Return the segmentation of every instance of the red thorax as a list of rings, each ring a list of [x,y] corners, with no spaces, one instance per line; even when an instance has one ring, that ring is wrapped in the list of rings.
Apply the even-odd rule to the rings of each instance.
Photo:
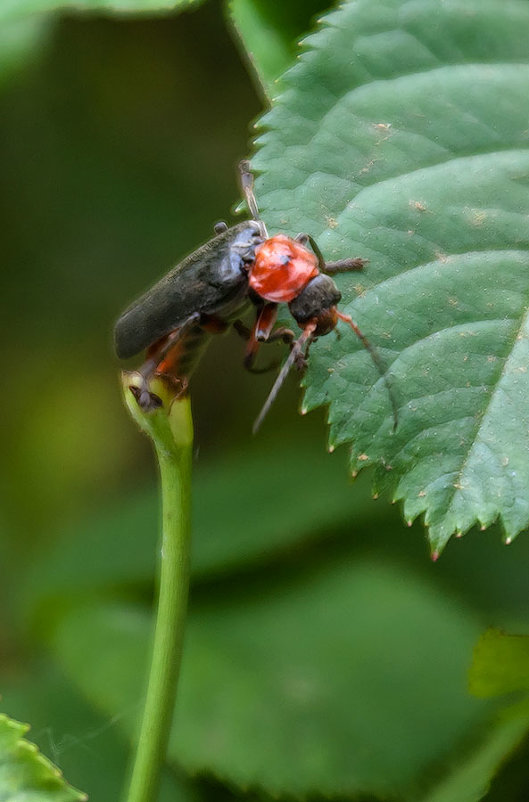
[[[297,297],[310,280],[319,274],[317,257],[308,249],[294,240],[284,235],[280,234],[266,240],[256,250],[254,263],[250,270],[249,285],[262,299],[278,303],[288,303]]]

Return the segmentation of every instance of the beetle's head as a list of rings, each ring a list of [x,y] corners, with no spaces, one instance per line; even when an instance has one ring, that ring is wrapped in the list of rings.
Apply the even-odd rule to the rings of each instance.
[[[290,312],[300,327],[304,328],[309,321],[315,320],[317,324],[314,336],[321,336],[327,334],[336,327],[338,320],[338,315],[336,307],[342,297],[333,279],[324,274],[319,274],[310,280],[297,297],[289,303]]]

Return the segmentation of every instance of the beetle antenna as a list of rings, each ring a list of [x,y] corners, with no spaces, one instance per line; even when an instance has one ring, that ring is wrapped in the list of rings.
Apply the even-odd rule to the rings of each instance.
[[[267,229],[260,216],[253,188],[254,186],[254,181],[249,160],[242,160],[239,164],[241,187],[252,218],[259,224],[263,238],[268,239],[269,237]]]
[[[304,329],[300,337],[293,344],[289,355],[277,377],[271,390],[252,429],[253,435],[257,432],[275,399],[285,379],[296,360],[303,352],[305,344],[311,341],[317,325],[316,322],[310,322]]]
[[[390,400],[392,408],[394,422],[393,431],[396,430],[398,423],[398,409],[395,396],[392,388],[387,376],[385,367],[378,352],[375,348],[362,332],[350,316],[336,310],[338,317],[349,325],[360,340],[370,355],[372,360],[385,384]]]

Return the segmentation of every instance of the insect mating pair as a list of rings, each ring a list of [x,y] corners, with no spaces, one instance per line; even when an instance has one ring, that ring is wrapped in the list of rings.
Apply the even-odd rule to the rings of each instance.
[[[302,369],[306,364],[309,346],[315,339],[334,330],[339,320],[348,324],[367,350],[386,384],[392,405],[395,427],[397,422],[396,404],[378,353],[351,318],[336,307],[342,296],[330,275],[345,271],[361,270],[366,262],[359,257],[326,263],[313,237],[302,233],[293,238],[280,234],[270,237],[259,213],[253,190],[253,178],[248,161],[240,162],[241,186],[252,218],[231,227],[221,222],[214,227],[216,236],[187,257],[122,313],[115,326],[115,350],[119,358],[129,358],[146,349],[146,360],[139,369],[140,383],[129,387],[140,407],[147,413],[161,406],[161,399],[149,390],[149,380],[157,375],[171,382],[182,395],[187,391],[190,376],[212,335],[224,332],[231,326],[248,341],[243,365],[250,371],[263,372],[253,367],[260,343],[281,340],[290,347],[290,352],[254,425],[254,432],[258,429],[292,366]],[[302,331],[298,338],[286,327],[275,327],[278,303],[287,303],[292,316]],[[240,316],[253,307],[255,311],[255,323],[250,330],[241,322]]]

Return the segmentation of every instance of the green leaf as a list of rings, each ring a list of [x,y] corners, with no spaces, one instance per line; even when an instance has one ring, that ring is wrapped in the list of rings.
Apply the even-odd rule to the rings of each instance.
[[[475,648],[469,679],[471,692],[480,697],[490,697],[529,689],[529,636],[507,634],[495,629],[490,629],[482,634]]]
[[[442,4],[434,0],[354,0],[326,17],[320,30],[306,40],[303,56],[282,79],[283,92],[262,122],[254,168],[263,172],[255,187],[269,229],[312,233],[328,260],[360,255],[370,261],[363,274],[338,276],[343,310],[350,313],[382,355],[399,408],[399,429],[392,433],[391,407],[386,388],[367,354],[344,325],[339,343],[331,336],[321,338],[311,351],[304,403],[306,409],[329,404],[330,444],[353,442],[352,470],[374,463],[377,468],[377,488],[389,488],[396,499],[403,499],[406,519],[424,514],[434,552],[440,552],[453,532],[465,532],[476,522],[486,527],[499,517],[509,540],[529,524],[529,425],[526,400],[529,392],[527,300],[529,296],[529,150],[529,47],[529,4],[520,0],[454,0]]]
[[[431,770],[445,760],[457,767],[461,761],[459,745],[482,723],[488,707],[466,693],[466,669],[478,624],[468,611],[447,601],[445,595],[401,568],[367,561],[330,563],[316,569],[239,591],[233,598],[214,598],[195,604],[190,618],[170,756],[190,772],[211,772],[244,788],[258,786],[273,794],[303,795],[315,792],[332,795],[371,793],[406,799],[420,799]],[[53,651],[74,682],[107,714],[119,713],[129,730],[134,726],[134,706],[143,685],[146,646],[150,636],[150,617],[144,608],[128,605],[101,605],[68,611],[53,637]]]
[[[30,14],[39,14],[67,10],[83,12],[110,13],[153,13],[170,12],[196,4],[200,0],[3,0],[0,10],[0,20],[15,19]]]
[[[86,795],[74,789],[65,782],[60,772],[53,764],[40,754],[35,746],[23,737],[30,727],[15,721],[0,713],[0,799],[4,802],[17,802],[23,798],[26,802],[69,802],[75,800],[87,800]]]

